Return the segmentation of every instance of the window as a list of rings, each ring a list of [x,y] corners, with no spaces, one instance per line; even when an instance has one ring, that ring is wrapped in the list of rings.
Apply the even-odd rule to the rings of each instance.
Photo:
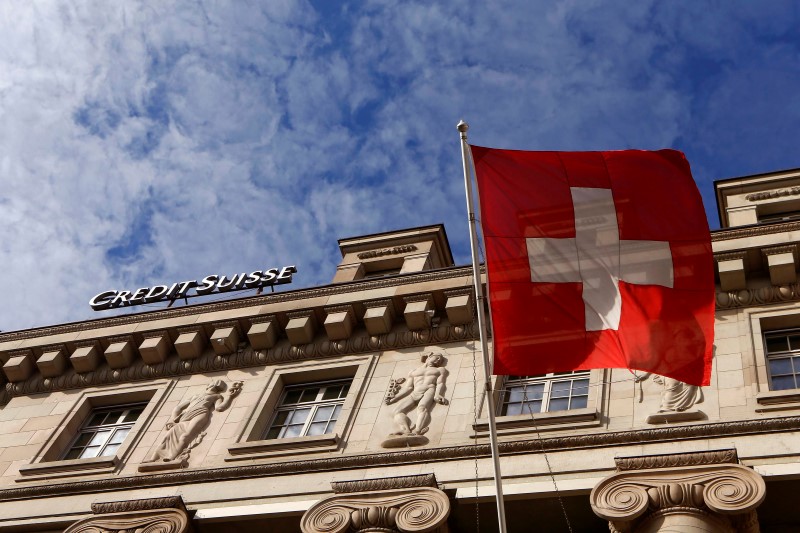
[[[351,380],[315,383],[287,387],[284,391],[272,422],[266,435],[266,439],[277,439],[297,437],[323,435],[332,433],[350,387]]]
[[[589,396],[589,371],[575,371],[533,376],[509,376],[505,383],[505,392],[501,408],[501,415],[505,416],[514,415],[521,415],[579,409],[587,407]]]
[[[780,332],[765,334],[765,344],[767,356],[768,369],[771,386],[771,390],[785,390],[798,388],[800,381],[800,329]]]
[[[137,420],[146,407],[145,403],[98,409],[93,410],[90,416],[79,432],[77,437],[65,454],[64,459],[75,459],[113,456],[123,442]]]

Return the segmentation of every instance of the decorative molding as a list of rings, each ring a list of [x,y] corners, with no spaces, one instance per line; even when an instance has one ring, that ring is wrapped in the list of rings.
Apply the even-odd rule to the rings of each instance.
[[[729,309],[774,303],[788,302],[800,300],[800,282],[788,285],[772,286],[767,286],[754,289],[744,289],[736,291],[730,291],[724,292],[718,290],[716,294],[716,309]]]
[[[422,487],[438,487],[435,475],[432,473],[427,474],[423,474],[383,478],[348,481],[331,482],[331,486],[335,494],[362,492],[372,492],[399,489]]]
[[[389,278],[367,279],[297,290],[238,299],[186,306],[178,308],[161,310],[66,324],[4,333],[0,333],[0,342],[6,342],[109,327],[167,319],[237,309],[267,305],[291,301],[298,301],[353,292],[358,292],[395,286],[400,286],[432,282],[473,275],[471,266],[445,268],[402,275]],[[481,267],[481,272],[485,272],[485,267]]]
[[[130,500],[111,502],[100,502],[91,504],[91,509],[94,514],[103,514],[129,512],[145,510],[152,510],[172,508],[186,510],[184,503],[181,496],[168,496],[166,497],[153,498],[134,500]]]
[[[688,466],[697,466],[713,464],[738,464],[738,456],[735,449],[725,449],[708,451],[632,457],[616,457],[615,461],[618,472],[634,470],[661,468],[670,468]]]
[[[358,253],[357,256],[360,259],[366,259],[388,255],[397,255],[418,250],[417,245],[409,244],[407,245],[400,245],[390,248],[386,248],[375,250],[371,250]]]
[[[743,228],[732,228],[719,230],[711,233],[711,241],[715,242],[775,234],[800,230],[800,221],[792,221],[788,222],[748,226]]]
[[[182,360],[172,353],[164,363],[149,365],[138,358],[128,367],[114,370],[105,365],[97,370],[79,374],[72,367],[56,378],[45,378],[38,373],[25,382],[5,384],[5,393],[0,406],[16,396],[118,383],[123,383],[260,366],[285,362],[350,355],[387,350],[395,350],[426,345],[475,340],[478,336],[477,324],[460,326],[441,326],[427,330],[392,332],[378,336],[370,336],[365,333],[340,341],[321,340],[312,344],[293,346],[285,341],[268,350],[254,350],[249,346],[224,358],[208,350],[196,359]]]
[[[800,185],[786,189],[782,189],[746,194],[745,199],[752,202],[782,197],[800,195]]]
[[[0,500],[15,500],[65,494],[90,493],[131,488],[140,489],[179,484],[210,482],[242,478],[367,468],[377,468],[416,463],[426,464],[434,462],[490,456],[489,444],[482,444],[418,449],[366,454],[339,455],[320,458],[206,469],[196,468],[157,474],[120,477],[32,486],[0,489]],[[501,455],[509,455],[560,451],[615,446],[628,446],[647,443],[685,441],[693,439],[721,438],[742,435],[765,434],[800,430],[800,416],[792,416],[641,429],[616,432],[603,432],[498,443]]]
[[[428,487],[411,488],[383,491],[379,493],[339,494],[322,500],[313,505],[302,517],[300,524],[302,533],[344,533],[350,531],[355,533],[380,531],[392,533],[431,532],[439,531],[445,524],[450,512],[450,503],[446,494],[439,489]]]

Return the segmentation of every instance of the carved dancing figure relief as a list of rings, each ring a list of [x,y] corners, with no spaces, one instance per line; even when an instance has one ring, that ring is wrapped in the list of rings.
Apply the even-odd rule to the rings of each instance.
[[[198,445],[205,435],[205,430],[208,426],[215,411],[225,411],[230,406],[233,399],[241,392],[242,385],[241,381],[234,382],[226,395],[225,392],[228,387],[223,380],[213,380],[207,387],[204,392],[193,396],[177,405],[171,415],[170,420],[166,425],[168,432],[159,446],[143,463],[165,462],[169,463],[180,459],[182,466],[187,466],[190,450]]]
[[[647,418],[648,423],[655,423],[677,421],[694,420],[706,418],[703,412],[691,408],[704,401],[704,395],[701,387],[683,382],[676,379],[655,374],[653,378],[653,382],[662,386],[661,401],[660,407],[656,414],[651,415]],[[653,374],[648,372],[635,378],[635,383],[641,383]]]
[[[428,353],[421,356],[422,365],[411,371],[406,378],[392,380],[384,402],[388,405],[397,404],[392,411],[394,430],[381,445],[386,448],[400,447],[426,444],[429,440],[423,436],[428,430],[431,420],[431,412],[436,403],[447,406],[448,402],[443,395],[448,374],[445,357],[439,353]],[[413,421],[409,415],[413,410],[417,411]]]

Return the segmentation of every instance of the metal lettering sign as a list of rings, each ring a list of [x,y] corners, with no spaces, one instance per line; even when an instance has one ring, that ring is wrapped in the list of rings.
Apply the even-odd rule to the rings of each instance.
[[[163,301],[180,299],[217,293],[223,293],[238,290],[251,289],[284,284],[292,282],[292,275],[297,272],[296,266],[286,266],[280,269],[274,268],[261,271],[257,270],[250,273],[243,273],[230,277],[218,275],[210,275],[203,278],[200,282],[193,280],[175,283],[170,286],[164,285],[157,285],[150,287],[140,288],[135,291],[105,291],[93,297],[89,303],[93,310],[98,311],[126,306],[132,306]]]

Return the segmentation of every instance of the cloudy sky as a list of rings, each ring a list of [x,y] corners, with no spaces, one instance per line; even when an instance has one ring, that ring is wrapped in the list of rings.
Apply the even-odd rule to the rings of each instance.
[[[517,2],[426,1],[345,2],[314,0],[108,2],[6,0],[0,3],[0,263],[4,275],[0,297],[0,329],[5,331],[98,317],[87,305],[93,295],[107,289],[127,289],[286,264],[298,265],[295,288],[329,282],[338,261],[337,238],[443,222],[459,265],[469,262],[468,238],[456,123],[462,117],[470,123],[470,141],[478,145],[522,149],[591,150],[674,147],[686,153],[705,201],[711,227],[718,227],[711,184],[714,179],[800,167],[800,19],[794,2],[525,0]]]

